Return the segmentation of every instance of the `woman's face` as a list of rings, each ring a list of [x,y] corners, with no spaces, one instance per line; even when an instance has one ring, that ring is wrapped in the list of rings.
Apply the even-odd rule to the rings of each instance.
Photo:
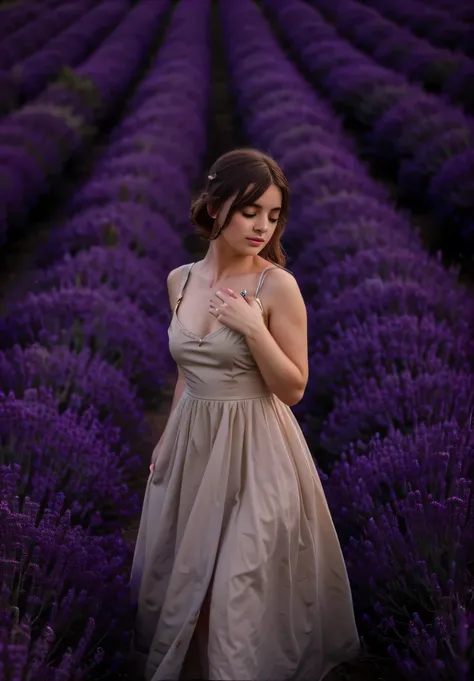
[[[224,241],[235,251],[243,255],[258,255],[271,239],[276,229],[281,208],[282,198],[281,190],[272,184],[256,201],[253,205],[249,205],[234,213],[229,224],[221,233],[217,239]],[[218,224],[223,224],[235,197],[233,195],[220,209],[217,214]]]

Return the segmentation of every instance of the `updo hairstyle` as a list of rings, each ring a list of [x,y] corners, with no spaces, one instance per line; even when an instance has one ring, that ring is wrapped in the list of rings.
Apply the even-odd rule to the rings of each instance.
[[[231,151],[220,157],[209,170],[206,189],[191,205],[190,218],[197,228],[197,232],[205,241],[215,240],[228,225],[236,212],[256,202],[272,184],[281,189],[282,203],[279,218],[275,231],[270,241],[260,253],[261,257],[283,267],[286,259],[280,241],[282,233],[288,217],[290,192],[288,183],[281,169],[273,158],[259,151],[248,147]],[[225,220],[221,226],[209,213],[209,209],[216,213],[226,201],[235,195]]]

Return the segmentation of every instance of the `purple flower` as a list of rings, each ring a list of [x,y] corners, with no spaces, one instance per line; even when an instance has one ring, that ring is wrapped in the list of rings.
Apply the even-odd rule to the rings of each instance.
[[[95,537],[82,528],[71,526],[69,512],[64,510],[64,495],[58,495],[44,506],[26,497],[18,496],[23,472],[20,466],[0,466],[0,562],[2,566],[0,633],[0,644],[2,648],[2,669],[8,678],[22,678],[26,672],[33,678],[52,678],[53,669],[65,670],[71,665],[70,672],[66,677],[55,675],[54,678],[80,678],[102,661],[112,664],[121,630],[129,631],[132,620],[125,569],[131,553],[119,535],[113,534],[103,537]]]
[[[473,552],[472,507],[469,496],[472,473],[472,452],[455,433],[468,433],[473,408],[472,339],[472,301],[457,284],[455,272],[445,272],[439,260],[428,259],[414,227],[390,206],[382,193],[377,195],[363,168],[352,167],[344,155],[355,152],[326,107],[311,91],[278,47],[263,16],[251,1],[222,4],[224,34],[235,92],[243,122],[254,145],[271,151],[287,170],[291,186],[301,187],[287,230],[291,269],[296,275],[308,304],[308,328],[310,337],[311,377],[306,398],[298,410],[318,463],[331,472],[326,481],[328,496],[345,550],[356,607],[367,641],[396,661],[398,673],[407,678],[442,681],[457,677],[467,680],[469,644],[465,629],[472,577],[467,557]],[[294,0],[263,0],[264,7],[277,17],[278,26],[332,102],[339,101],[353,121],[371,131],[381,116],[388,122],[394,107],[419,93],[415,108],[427,108],[424,122],[403,105],[392,119],[393,130],[380,138],[392,155],[381,152],[383,159],[400,160],[400,138],[406,159],[413,160],[425,142],[449,130],[466,129],[466,117],[409,85],[403,78],[377,66],[347,43],[312,8]],[[423,440],[422,434],[450,419],[448,436]],[[343,1],[320,0],[317,5],[331,17]],[[436,101],[447,115],[438,129],[436,122]],[[316,111],[307,121],[307,101]],[[279,100],[285,115],[278,116]]]
[[[415,34],[421,37],[425,37],[435,45],[455,50],[463,50],[468,54],[473,54],[470,27],[449,14],[445,13],[416,0],[394,4],[389,0],[367,0],[368,4],[384,14],[383,15],[408,28]]]
[[[96,91],[100,93],[101,105],[106,111],[111,109],[125,94],[142,62],[146,57],[155,37],[155,33],[163,19],[163,15],[169,6],[169,0],[156,0],[152,2],[140,2],[131,9],[124,19],[110,35],[103,42],[90,58],[80,65],[76,70],[77,76],[91,81]],[[118,57],[126,52],[127,60]]]
[[[21,63],[24,58],[38,51],[55,36],[79,18],[92,4],[92,0],[79,0],[74,3],[67,3],[52,10],[41,12],[34,20],[29,22],[24,26],[7,37],[0,45],[0,68],[9,69],[13,67],[14,73],[21,70]]]
[[[442,194],[433,199],[428,189],[430,180],[450,157],[455,158],[474,148],[474,127],[471,119],[441,99],[427,94],[407,81],[403,73],[440,89],[457,66],[466,69],[464,57],[459,58],[411,38],[408,43],[396,32],[371,46],[374,56],[387,65],[396,67],[400,74],[383,67],[347,43],[332,26],[328,25],[317,11],[299,0],[289,0],[284,7],[280,0],[265,0],[265,6],[313,79],[316,87],[354,123],[368,132],[369,143],[367,150],[370,156],[381,161],[391,170],[400,169],[397,181],[402,193],[423,206],[437,209],[438,219],[447,219],[461,238],[471,231],[472,220],[450,202],[449,195]],[[341,0],[331,6],[324,0],[317,6],[337,22],[347,6],[353,6],[349,0]],[[457,34],[463,45],[468,37],[455,23],[448,22],[448,15],[441,31],[445,37]],[[344,15],[343,30],[351,37],[360,33],[359,22]],[[374,22],[373,13],[365,8],[354,9],[356,17],[370,15],[369,30]],[[259,137],[260,131],[253,121],[247,126],[253,136]],[[259,54],[252,51],[254,63],[258,64]],[[264,109],[260,114],[263,119],[271,115]],[[272,125],[262,138],[274,131]],[[307,123],[303,114],[298,123]],[[285,70],[284,88],[289,78]],[[438,15],[434,13],[430,15],[433,22]],[[262,76],[254,73],[255,82]],[[294,124],[291,118],[286,124]]]
[[[34,47],[30,39],[28,57],[15,65],[14,71],[20,92],[25,99],[30,99],[39,94],[51,79],[55,77],[64,66],[73,66],[81,61],[99,44],[113,27],[125,14],[129,6],[126,0],[116,0],[94,7],[94,2],[82,0],[52,11],[48,18],[54,25],[56,35],[40,49]],[[33,24],[28,24],[31,34],[35,35]]]
[[[49,181],[63,170],[64,165],[83,145],[90,135],[90,126],[109,113],[125,94],[142,63],[154,39],[156,31],[169,4],[169,0],[141,2],[130,10],[125,19],[107,38],[90,58],[74,71],[65,68],[57,79],[34,103],[11,115],[0,123],[0,139],[12,122],[23,127],[25,136],[29,127],[36,135],[37,119],[48,123],[53,130],[40,139],[33,155],[49,169],[43,171],[42,181],[35,187],[29,187],[27,199],[19,194],[7,207],[7,220],[13,224],[24,220],[27,211],[33,207],[40,196],[49,189]],[[61,141],[60,159],[51,166],[48,151],[51,144],[50,138],[55,139],[64,125],[67,133]],[[10,182],[17,186],[21,180],[15,168],[10,168]],[[10,146],[8,141],[1,141],[0,146]],[[121,57],[127,52],[127,60]],[[25,149],[25,154],[32,151]]]
[[[370,8],[350,0],[339,0],[334,4],[324,0],[318,3],[318,8],[335,23],[337,30],[354,44],[372,55],[377,62],[403,73],[412,79],[421,81],[429,89],[444,90],[452,74],[459,72],[469,64],[473,66],[472,62],[461,54],[433,46],[427,41],[414,35],[407,29],[397,25]]]
[[[446,162],[452,159],[462,167],[462,159],[465,154],[472,155],[474,151],[474,130],[470,133],[463,128],[445,131],[437,137],[429,140],[419,146],[413,159],[405,161],[401,164],[398,179],[399,185],[407,195],[412,194],[416,196],[417,192],[426,191],[428,181],[438,173]],[[446,196],[444,194],[442,203],[446,204]],[[474,207],[474,196],[471,201],[471,207]]]
[[[16,344],[25,345],[39,342],[49,349],[60,343],[76,353],[89,348],[100,357],[123,371],[129,380],[136,385],[142,396],[152,401],[157,399],[169,366],[168,343],[166,329],[156,320],[149,318],[131,301],[124,298],[118,301],[116,294],[103,287],[99,289],[68,288],[36,295],[30,294],[25,300],[14,304],[6,317],[0,320],[0,347],[6,349]]]
[[[326,494],[333,510],[333,517],[344,536],[359,536],[372,517],[382,512],[385,505],[406,497],[412,489],[419,489],[427,500],[430,494],[439,499],[445,499],[457,494],[456,480],[472,476],[474,461],[474,435],[467,429],[460,429],[455,422],[443,422],[430,426],[421,426],[408,436],[395,431],[382,440],[378,435],[371,439],[367,446],[352,445],[343,460],[336,462],[326,487]]]
[[[163,167],[160,181],[150,173],[148,176],[136,174],[122,175],[119,169],[112,171],[109,178],[99,178],[90,182],[81,190],[76,193],[70,208],[74,212],[83,208],[102,207],[110,203],[116,204],[121,202],[142,205],[150,209],[158,215],[162,215],[168,222],[172,222],[177,216],[182,219],[183,211],[186,216],[188,211],[183,209],[188,204],[190,191],[178,186],[173,191],[173,183],[164,182],[165,167]],[[103,169],[102,176],[107,174]]]
[[[33,287],[35,293],[52,289],[69,288],[76,286],[91,289],[100,288],[104,285],[117,292],[117,300],[127,297],[147,314],[154,317],[163,324],[169,323],[169,302],[166,281],[167,271],[157,272],[157,265],[150,257],[140,257],[127,248],[121,246],[114,248],[103,246],[94,246],[87,250],[81,251],[74,256],[67,255],[50,268],[37,274]]]
[[[463,428],[469,422],[474,403],[474,376],[468,373],[446,369],[441,369],[434,374],[419,373],[413,374],[408,371],[374,377],[359,386],[351,386],[345,390],[341,390],[340,396],[334,400],[334,406],[321,431],[320,444],[324,451],[336,456],[352,442],[359,441],[367,441],[375,433],[386,434],[390,428],[401,428],[405,433],[420,424],[430,425],[447,420],[454,420]]]
[[[342,391],[350,388],[360,390],[374,378],[380,383],[389,375],[408,372],[414,375],[421,373],[433,374],[445,368],[469,371],[465,353],[467,343],[466,334],[458,334],[444,321],[436,321],[433,316],[400,315],[381,317],[374,315],[347,330],[337,329],[335,337],[315,343],[315,349],[310,358],[310,370],[311,380],[306,392],[305,401],[310,408],[316,404],[322,409],[322,405],[332,408],[333,402]]]
[[[167,271],[183,263],[185,257],[180,238],[171,229],[166,220],[145,206],[131,203],[109,203],[101,207],[94,207],[79,213],[55,230],[37,256],[37,264],[44,267],[60,259],[67,253],[73,256],[82,250],[98,245],[110,248],[127,248],[139,256],[147,257],[154,261],[157,273]]]
[[[383,316],[410,314],[417,316],[431,314],[439,321],[449,322],[452,328],[459,330],[469,328],[470,320],[465,311],[472,309],[472,302],[467,295],[455,289],[446,290],[443,282],[438,282],[429,289],[419,282],[383,281],[378,277],[363,282],[357,286],[341,292],[337,296],[325,295],[321,305],[314,313],[313,322],[318,330],[318,336],[322,338],[334,332],[337,328],[348,329],[362,321],[372,314]]]
[[[24,350],[17,345],[5,353],[0,353],[0,390],[6,394],[13,392],[17,398],[22,398],[32,389],[47,388],[52,394],[60,411],[66,410],[77,411],[82,414],[93,406],[100,421],[115,428],[120,428],[121,436],[124,440],[136,444],[143,439],[147,431],[144,424],[143,405],[124,374],[98,357],[94,357],[89,350],[84,350],[78,354],[73,353],[65,347],[59,346],[49,350],[39,345],[34,345]],[[113,430],[109,444],[116,445],[116,434]]]
[[[124,447],[112,442],[114,449],[101,438],[101,424],[96,420],[94,410],[90,409],[82,415],[69,410],[60,414],[51,393],[49,399],[39,391],[32,389],[24,393],[24,399],[17,399],[11,395],[7,397],[0,393],[0,447],[3,464],[19,463],[22,467],[22,473],[20,494],[42,504],[56,494],[61,492],[75,522],[113,527],[119,520],[129,517],[137,509],[137,497],[130,493],[126,483],[131,471],[138,466],[139,460]]]

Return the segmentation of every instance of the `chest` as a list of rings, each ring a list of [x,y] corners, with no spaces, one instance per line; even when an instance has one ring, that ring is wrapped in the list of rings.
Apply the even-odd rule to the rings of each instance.
[[[228,280],[220,282],[217,286],[209,286],[194,281],[185,288],[176,309],[176,316],[180,326],[198,339],[203,339],[210,336],[220,329],[222,325],[210,311],[210,305],[218,306],[223,302],[215,295],[220,289],[229,288],[239,294],[244,288],[248,291],[247,298],[251,301],[255,282],[249,277],[248,281],[244,280]]]
[[[206,335],[199,337],[182,325],[178,317],[175,314],[168,329],[170,353],[177,365],[183,369],[187,380],[192,375],[204,381],[213,379],[217,372],[221,381],[224,377],[233,379],[237,376],[256,369],[256,364],[243,335],[223,325]]]

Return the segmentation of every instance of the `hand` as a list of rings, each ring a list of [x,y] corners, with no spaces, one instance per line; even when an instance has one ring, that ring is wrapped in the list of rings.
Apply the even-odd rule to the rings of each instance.
[[[249,300],[229,289],[225,288],[220,290],[211,298],[210,303],[209,312],[218,319],[219,322],[246,337],[255,332],[260,326],[264,326],[264,322],[261,308],[258,302],[254,299]]]
[[[152,453],[151,462],[149,466],[150,473],[152,473],[154,478],[161,479],[165,468],[163,458],[161,454],[161,437]]]

